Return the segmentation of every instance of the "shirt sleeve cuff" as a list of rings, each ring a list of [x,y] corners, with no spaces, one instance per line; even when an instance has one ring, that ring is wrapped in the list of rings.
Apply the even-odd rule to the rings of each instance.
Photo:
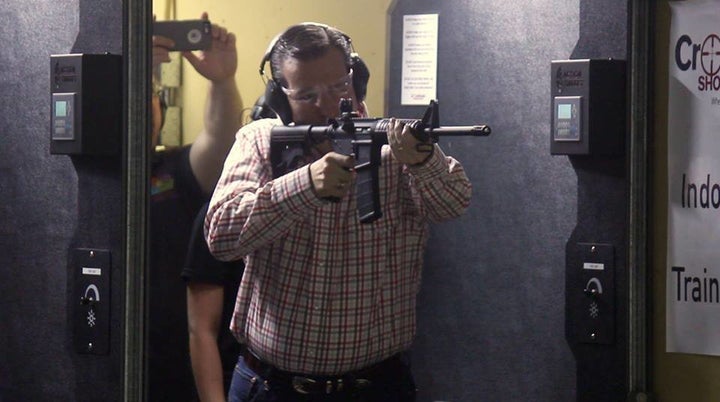
[[[286,207],[289,212],[295,214],[304,214],[310,209],[318,208],[325,204],[327,201],[320,199],[315,193],[309,174],[309,164],[286,174],[279,178],[275,179],[275,184],[278,188],[276,193],[279,198],[278,202]]]
[[[420,180],[425,181],[429,181],[437,178],[445,174],[448,169],[447,159],[445,155],[437,144],[434,144],[435,148],[430,158],[421,164],[415,165],[407,166],[408,171],[414,176]]]

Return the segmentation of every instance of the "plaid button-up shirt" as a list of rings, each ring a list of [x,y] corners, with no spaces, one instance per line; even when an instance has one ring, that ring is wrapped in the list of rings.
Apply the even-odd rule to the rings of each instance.
[[[444,220],[461,215],[470,203],[471,185],[460,164],[436,147],[430,159],[420,166],[409,167],[395,162],[388,147],[383,148],[380,181],[382,218],[370,224],[359,223],[353,189],[338,204],[319,199],[313,190],[307,165],[273,180],[269,158],[271,129],[279,120],[264,119],[247,125],[238,132],[236,141],[226,160],[224,170],[212,198],[206,221],[206,233],[211,252],[221,260],[246,259],[245,271],[238,293],[231,328],[236,337],[265,361],[287,371],[311,374],[338,374],[367,366],[408,348],[415,334],[416,296],[419,289],[424,249],[428,234],[428,222]]]

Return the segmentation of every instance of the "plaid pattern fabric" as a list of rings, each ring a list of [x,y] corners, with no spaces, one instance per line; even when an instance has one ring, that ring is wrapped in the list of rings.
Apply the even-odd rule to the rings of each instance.
[[[370,224],[361,224],[357,217],[354,191],[337,203],[320,200],[313,192],[307,165],[276,179],[272,178],[269,157],[271,127],[280,121],[266,119],[249,124],[239,131],[236,142],[228,156],[223,173],[213,195],[205,224],[208,243],[213,254],[223,260],[246,258],[245,272],[239,289],[231,328],[236,337],[266,362],[288,371],[312,374],[338,374],[367,366],[409,348],[415,333],[416,295],[419,288],[424,249],[428,233],[428,222],[444,220],[460,215],[469,205],[471,186],[460,164],[436,147],[433,156],[420,167],[408,167],[395,162],[388,147],[383,148],[380,186],[383,217]]]

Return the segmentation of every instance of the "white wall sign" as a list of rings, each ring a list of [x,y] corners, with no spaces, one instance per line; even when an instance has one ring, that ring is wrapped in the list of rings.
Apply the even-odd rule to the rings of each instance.
[[[403,18],[402,72],[401,105],[428,105],[431,100],[436,99],[437,62],[438,24],[438,14],[425,14],[421,15],[406,15]]]
[[[720,34],[720,2],[706,3],[684,1],[671,3],[672,15],[669,49],[668,174],[668,233],[666,279],[666,351],[673,352],[714,355],[720,355]]]

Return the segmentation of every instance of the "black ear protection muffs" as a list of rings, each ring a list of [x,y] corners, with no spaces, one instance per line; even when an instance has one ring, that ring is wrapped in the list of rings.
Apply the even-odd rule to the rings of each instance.
[[[258,98],[253,106],[251,111],[250,116],[252,120],[257,120],[265,118],[273,118],[277,115],[269,108],[267,103],[265,99],[265,95],[263,94],[258,97]]]
[[[277,114],[286,125],[293,122],[292,113],[287,96],[282,90],[281,84],[276,80],[276,73],[273,69],[271,59],[278,42],[284,38],[290,29],[297,26],[296,25],[289,28],[274,38],[268,47],[260,64],[259,70],[261,77],[266,77],[265,72],[265,67],[266,63],[270,64],[270,76],[267,81],[264,97],[265,97],[265,104]],[[350,67],[353,71],[353,88],[359,102],[364,101],[367,93],[367,86],[370,74],[368,67],[355,51],[352,44],[352,40],[348,35],[337,29],[324,24],[308,22],[297,25],[308,25],[321,27],[327,31],[332,31],[341,35],[345,39],[347,46],[344,47],[349,51]]]

